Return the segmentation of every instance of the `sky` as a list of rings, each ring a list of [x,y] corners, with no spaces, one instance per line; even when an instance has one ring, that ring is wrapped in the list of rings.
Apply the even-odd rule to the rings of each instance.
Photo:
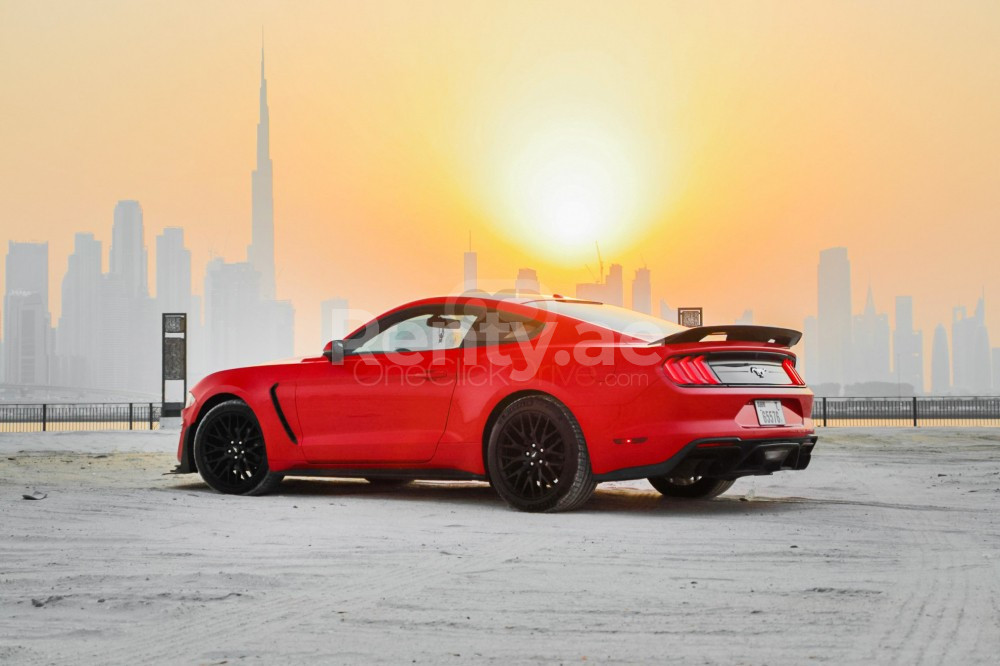
[[[1000,8],[997,2],[360,2],[123,2],[0,1],[0,241],[49,241],[53,322],[58,318],[60,285],[76,231],[92,231],[108,248],[115,202],[138,198],[144,210],[151,287],[155,288],[155,236],[166,226],[183,226],[192,256],[195,293],[202,293],[205,265],[212,256],[241,262],[250,239],[250,175],[254,165],[261,40],[265,41],[274,171],[277,292],[296,306],[296,353],[313,352],[320,343],[320,300],[339,296],[373,314],[410,299],[458,290],[470,233],[485,287],[510,287],[518,267],[534,267],[549,291],[570,294],[597,271],[596,241],[606,264],[623,263],[627,283],[642,264],[651,268],[654,303],[705,307],[706,321],[731,321],[752,308],[757,322],[798,328],[815,309],[818,251],[840,245],[850,248],[855,312],[860,312],[869,283],[879,310],[891,313],[895,295],[912,295],[928,358],[934,325],[950,322],[952,305],[972,307],[983,292],[995,346],[1000,344]]]

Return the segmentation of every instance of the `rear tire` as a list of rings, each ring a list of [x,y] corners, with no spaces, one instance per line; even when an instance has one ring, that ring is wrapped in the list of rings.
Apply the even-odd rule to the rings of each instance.
[[[487,449],[488,468],[491,485],[511,508],[528,512],[549,512],[573,510],[588,501],[596,487],[583,434],[577,421],[566,407],[549,396],[533,395],[515,400],[501,414],[491,431]]]
[[[680,478],[663,476],[648,478],[649,483],[664,496],[689,499],[707,499],[715,497],[725,492],[734,484],[734,480],[723,480],[700,477]]]
[[[196,431],[194,443],[194,457],[200,475],[209,486],[221,493],[243,495],[262,495],[273,491],[281,482],[283,475],[269,471],[265,442],[259,423],[250,407],[241,400],[229,400],[213,407],[201,420]]]

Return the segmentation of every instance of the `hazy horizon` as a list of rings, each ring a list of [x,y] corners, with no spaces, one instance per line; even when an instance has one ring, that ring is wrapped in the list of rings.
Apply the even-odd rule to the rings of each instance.
[[[731,321],[753,308],[756,321],[801,329],[805,317],[816,313],[816,266],[820,249],[845,245],[851,255],[853,312],[860,312],[870,283],[878,309],[894,320],[893,297],[910,294],[928,357],[935,324],[950,326],[952,306],[972,308],[985,290],[988,326],[1000,331],[1000,307],[992,307],[1000,277],[996,253],[1000,193],[1000,7],[992,3],[850,5],[843,3],[635,3],[613,8],[602,3],[427,4],[256,3],[251,11],[240,2],[75,4],[0,1],[0,88],[3,92],[0,165],[0,241],[49,241],[49,286],[53,325],[59,320],[61,283],[76,231],[90,231],[103,243],[105,268],[116,201],[136,198],[143,207],[151,290],[155,292],[155,238],[165,227],[182,226],[192,255],[192,289],[200,295],[209,258],[243,261],[250,241],[250,173],[254,167],[261,27],[265,30],[274,184],[277,296],[295,304],[297,354],[317,351],[321,300],[338,296],[373,314],[406,300],[459,288],[470,231],[483,284],[512,283],[518,267],[535,267],[544,287],[569,294],[597,270],[594,242],[600,242],[605,264],[622,263],[627,284],[643,263],[652,270],[652,302],[704,306],[707,321]]]

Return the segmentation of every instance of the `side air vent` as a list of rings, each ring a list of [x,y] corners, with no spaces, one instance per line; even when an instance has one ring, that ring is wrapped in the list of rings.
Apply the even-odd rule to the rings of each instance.
[[[278,383],[274,383],[269,391],[273,406],[281,424],[291,442],[297,445],[298,443],[297,438],[290,426],[283,411],[279,400],[277,394]]]

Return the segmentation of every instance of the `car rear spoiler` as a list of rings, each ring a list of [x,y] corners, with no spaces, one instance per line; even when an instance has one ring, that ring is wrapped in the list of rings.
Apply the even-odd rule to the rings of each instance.
[[[727,341],[737,341],[776,344],[785,347],[791,347],[798,343],[802,336],[801,332],[784,328],[747,325],[723,325],[721,326],[704,326],[691,328],[669,336],[661,340],[659,344],[695,343],[713,335],[724,335]]]

